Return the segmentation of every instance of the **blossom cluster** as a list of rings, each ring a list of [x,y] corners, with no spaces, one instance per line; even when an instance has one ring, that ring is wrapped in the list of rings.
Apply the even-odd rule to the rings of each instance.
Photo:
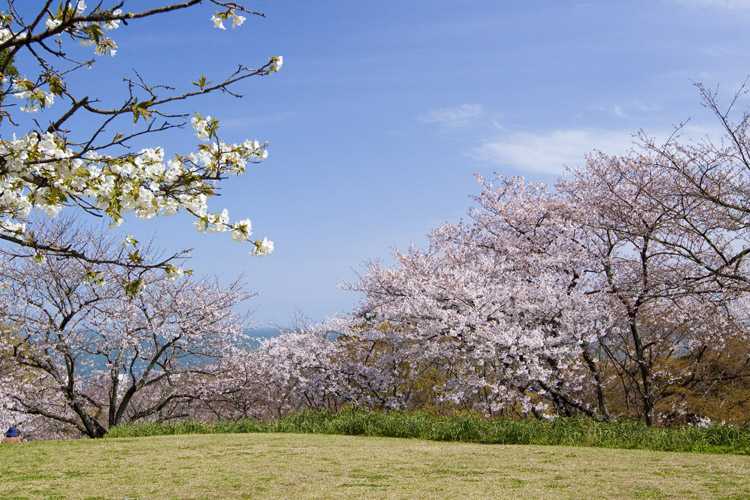
[[[162,148],[148,148],[124,157],[107,156],[93,151],[80,155],[60,135],[53,133],[32,133],[20,138],[0,141],[0,154],[5,160],[0,170],[0,232],[21,239],[25,238],[26,222],[32,208],[39,208],[54,217],[64,205],[84,201],[109,216],[115,225],[121,224],[125,214],[131,212],[143,219],[185,211],[196,217],[196,227],[201,231],[231,231],[233,239],[240,241],[252,241],[251,222],[247,219],[232,223],[226,210],[215,213],[209,211],[208,199],[216,193],[216,182],[225,176],[243,174],[249,164],[264,160],[268,154],[265,144],[252,140],[237,144],[229,144],[219,141],[200,144],[196,152],[167,159]],[[252,253],[262,255],[269,253],[274,245],[266,239],[254,241]],[[195,131],[201,136],[207,121],[199,117],[193,120]]]
[[[52,217],[65,206],[77,206],[87,211],[105,213],[117,226],[130,211],[142,219],[185,211],[193,216],[198,230],[217,232],[230,231],[234,240],[250,242],[252,255],[267,255],[273,251],[274,243],[266,238],[254,239],[249,218],[233,223],[226,210],[209,211],[208,200],[217,193],[221,181],[227,177],[244,173],[248,165],[267,159],[267,145],[254,139],[236,143],[224,143],[218,136],[219,120],[195,114],[191,121],[196,135],[202,142],[194,152],[167,157],[163,148],[156,146],[123,155],[109,154],[110,148],[124,144],[125,135],[118,133],[109,145],[94,144],[101,130],[95,134],[90,142],[71,139],[68,132],[58,125],[25,134],[0,139],[0,234],[18,243],[33,245],[31,234],[26,227],[32,208],[39,208]],[[83,0],[60,2],[56,9],[44,10],[39,14],[39,24],[25,25],[16,17],[0,11],[0,53],[9,53],[29,39],[32,44],[54,41],[61,47],[65,37],[94,48],[95,54],[115,56],[119,46],[108,34],[124,25],[127,20],[153,15],[160,10],[170,12],[180,6],[135,13],[116,8],[108,10],[99,4],[92,8]],[[142,118],[150,123],[146,132],[133,134],[138,136],[151,131],[157,111],[151,108],[154,99],[140,99],[132,94],[123,110],[93,110],[87,98],[77,99],[68,87],[67,76],[70,72],[91,65],[94,61],[75,65],[69,70],[57,69],[56,65],[37,59],[39,74],[33,77],[21,75],[15,66],[29,68],[18,61],[5,61],[0,80],[3,102],[6,96],[22,100],[20,111],[31,113],[50,110],[59,100],[74,102],[72,108],[61,110],[62,122],[82,108],[95,115],[114,116],[131,113],[136,124]],[[230,21],[233,28],[241,26],[247,19],[241,14],[248,11],[238,3],[213,2],[225,8],[210,18],[217,28],[224,29],[224,21]],[[261,70],[246,75],[266,75],[280,70],[283,64],[282,56],[273,56]],[[15,123],[7,105],[0,110],[0,119]],[[62,64],[75,62],[56,53]],[[201,83],[199,94],[213,91]],[[138,87],[149,93],[149,87],[144,84]],[[172,97],[165,100],[180,100],[184,97]]]

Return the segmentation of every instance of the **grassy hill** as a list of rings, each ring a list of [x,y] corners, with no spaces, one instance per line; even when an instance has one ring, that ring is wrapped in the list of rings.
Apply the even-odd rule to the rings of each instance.
[[[101,497],[112,498],[301,497],[332,498],[369,497],[412,498],[417,497],[598,498],[750,498],[750,457],[627,450],[541,446],[515,446],[433,442],[421,440],[305,434],[220,434],[46,442],[0,446],[0,497]]]

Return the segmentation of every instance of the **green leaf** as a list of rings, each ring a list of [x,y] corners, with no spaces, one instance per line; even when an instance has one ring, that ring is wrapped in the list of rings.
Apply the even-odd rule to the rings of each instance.
[[[48,82],[50,90],[54,95],[61,96],[65,88],[63,79],[56,75],[52,75],[48,77]]]
[[[208,82],[205,75],[201,75],[199,79],[192,84],[197,86],[202,90],[204,90],[208,83]]]
[[[148,100],[150,101],[136,102],[131,105],[131,110],[133,114],[134,119],[134,123],[137,123],[138,119],[142,117],[144,120],[148,120],[152,115],[152,111],[149,110],[149,106],[153,105],[153,100]]]
[[[141,264],[143,260],[138,250],[137,249],[129,253],[128,257],[129,261],[135,264]]]
[[[125,285],[125,291],[128,297],[131,298],[135,297],[141,290],[143,286],[143,279],[139,279],[127,282]]]

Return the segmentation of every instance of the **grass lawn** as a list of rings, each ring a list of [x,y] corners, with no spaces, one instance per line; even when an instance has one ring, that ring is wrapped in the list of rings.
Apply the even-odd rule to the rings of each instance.
[[[451,443],[401,439],[308,434],[217,434],[29,443],[21,445],[0,445],[0,497],[70,497],[143,498],[166,497],[192,498],[263,497],[365,497],[412,498],[417,497],[596,498],[750,498],[750,457],[589,448]]]

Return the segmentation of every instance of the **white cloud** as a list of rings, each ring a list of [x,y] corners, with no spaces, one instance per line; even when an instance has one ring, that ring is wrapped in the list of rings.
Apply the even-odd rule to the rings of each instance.
[[[614,155],[625,154],[637,147],[638,141],[633,130],[565,129],[558,130],[531,132],[512,132],[484,142],[469,152],[469,156],[477,160],[511,168],[528,173],[545,174],[562,174],[565,167],[574,167],[585,162],[585,155],[595,150]],[[681,140],[692,141],[710,138],[717,140],[722,134],[717,128],[697,125],[690,125],[683,128],[679,134]],[[666,140],[674,131],[668,128],[657,130],[647,130],[646,133],[657,140]]]
[[[624,108],[620,105],[614,104],[616,105],[612,106],[611,111],[614,115],[620,118],[625,118],[629,117],[628,113],[625,112]]]
[[[638,100],[632,100],[624,103],[616,103],[605,105],[598,105],[592,106],[587,110],[605,114],[622,119],[630,119],[637,118],[642,120],[644,113],[651,113],[662,110],[660,106],[648,103]]]
[[[632,131],[614,131],[590,129],[570,129],[538,132],[514,132],[494,140],[485,142],[470,152],[470,156],[478,160],[533,173],[560,174],[566,166],[574,166],[582,163],[586,154],[596,149],[612,154],[622,154],[633,148],[635,142]]]
[[[476,104],[463,104],[458,106],[436,109],[430,111],[420,116],[419,120],[425,123],[434,124],[446,127],[461,127],[467,125],[484,114],[483,106]]]

